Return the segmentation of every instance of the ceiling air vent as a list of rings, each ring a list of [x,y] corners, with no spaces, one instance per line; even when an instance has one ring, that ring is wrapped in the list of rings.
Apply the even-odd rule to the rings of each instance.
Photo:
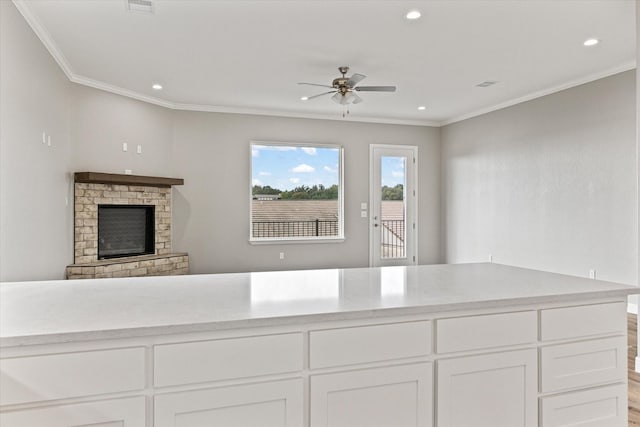
[[[499,82],[495,81],[484,81],[484,82],[477,84],[476,87],[488,87],[493,85]]]
[[[127,9],[128,11],[132,12],[153,13],[153,0],[125,0]]]

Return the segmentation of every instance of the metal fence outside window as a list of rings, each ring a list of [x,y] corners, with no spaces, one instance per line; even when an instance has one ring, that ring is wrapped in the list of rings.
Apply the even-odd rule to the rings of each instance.
[[[309,237],[334,236],[338,235],[338,220],[316,220],[307,221],[254,221],[252,224],[253,238],[275,238],[298,237]]]

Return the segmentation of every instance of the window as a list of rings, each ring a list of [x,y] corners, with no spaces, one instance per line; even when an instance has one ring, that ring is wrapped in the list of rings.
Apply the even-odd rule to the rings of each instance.
[[[334,240],[343,238],[343,220],[342,147],[334,145],[253,142],[251,146],[251,186],[250,241],[256,242],[267,241]]]

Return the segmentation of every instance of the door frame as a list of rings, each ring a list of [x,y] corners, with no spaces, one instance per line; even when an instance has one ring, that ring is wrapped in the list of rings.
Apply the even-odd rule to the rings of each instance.
[[[374,248],[373,246],[375,229],[374,224],[374,210],[373,203],[375,194],[374,185],[374,153],[376,149],[387,149],[391,150],[398,149],[409,150],[413,152],[413,178],[411,183],[413,186],[413,193],[414,200],[410,207],[414,220],[413,227],[404,226],[408,236],[410,230],[413,232],[413,238],[409,239],[413,255],[413,261],[407,257],[407,265],[418,265],[418,233],[419,229],[418,216],[418,176],[419,172],[418,153],[418,146],[411,145],[381,144],[370,144],[369,147],[369,247],[369,266],[374,267]],[[405,182],[409,183],[409,176]],[[410,247],[406,246],[407,251]]]

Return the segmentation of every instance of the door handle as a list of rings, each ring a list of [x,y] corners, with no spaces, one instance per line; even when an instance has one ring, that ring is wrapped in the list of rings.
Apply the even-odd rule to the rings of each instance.
[[[378,227],[379,226],[378,223],[374,223],[374,227]]]

